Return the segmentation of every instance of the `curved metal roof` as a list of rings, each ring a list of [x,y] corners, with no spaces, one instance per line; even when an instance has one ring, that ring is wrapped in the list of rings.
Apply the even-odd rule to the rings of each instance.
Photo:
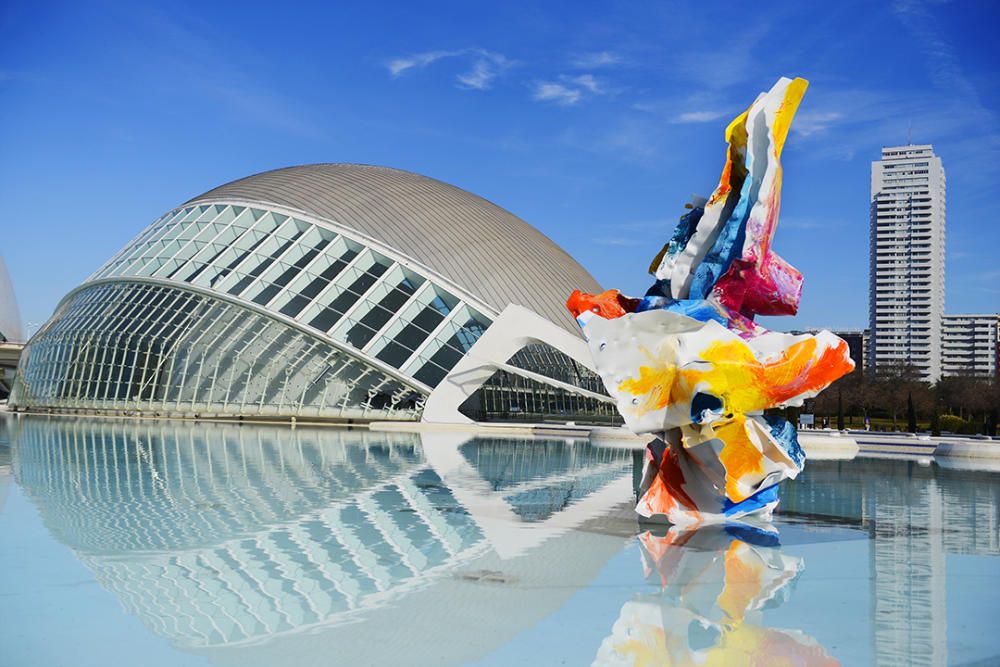
[[[295,209],[355,230],[417,261],[500,311],[509,303],[520,304],[578,334],[578,326],[564,305],[573,289],[596,293],[602,289],[592,276],[553,241],[513,214],[480,197],[446,183],[413,173],[385,167],[350,164],[315,164],[278,169],[236,180],[191,199],[189,203],[234,200],[269,204]]]

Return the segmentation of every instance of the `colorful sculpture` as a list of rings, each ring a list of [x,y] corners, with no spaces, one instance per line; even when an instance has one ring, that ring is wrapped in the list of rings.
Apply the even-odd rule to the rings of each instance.
[[[727,127],[728,153],[719,184],[708,200],[697,198],[649,269],[657,280],[642,299],[628,298],[613,289],[595,296],[574,291],[567,303],[583,330],[602,380],[632,432],[659,436],[646,450],[646,464],[637,511],[645,518],[664,518],[675,525],[727,520],[752,514],[769,517],[778,501],[778,483],[796,476],[806,461],[793,426],[784,419],[763,414],[769,408],[799,405],[854,368],[846,342],[830,333],[795,335],[770,332],[754,322],[754,316],[795,314],[802,287],[802,275],[770,248],[778,217],[782,174],[780,156],[795,112],[808,85],[805,80],[782,78]]]

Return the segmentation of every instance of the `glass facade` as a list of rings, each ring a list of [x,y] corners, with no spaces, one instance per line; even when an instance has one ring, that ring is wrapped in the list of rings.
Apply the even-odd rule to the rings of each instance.
[[[465,401],[459,411],[475,421],[524,421],[539,422],[549,418],[574,421],[578,423],[622,424],[623,420],[614,404],[570,391],[504,370],[499,370]],[[522,348],[507,361],[507,365],[533,372],[596,394],[607,395],[600,376],[554,348],[540,342]]]
[[[100,283],[76,293],[27,350],[16,388],[18,405],[178,414],[256,416],[305,416],[369,419],[417,419],[424,397],[423,393],[343,352],[319,338],[232,303],[162,285],[123,282]]]
[[[154,221],[67,298],[26,349],[12,389],[11,404],[14,408],[147,413],[170,415],[304,417],[363,420],[420,420],[425,399],[487,330],[498,313],[481,304],[469,303],[459,290],[363,236],[335,225],[259,205],[218,202],[183,206]],[[595,416],[598,421],[614,420],[614,405],[501,371],[462,410],[477,419]],[[539,344],[521,351],[508,363],[604,395],[599,377],[552,349]]]
[[[355,240],[321,226],[263,208],[224,204],[204,204],[179,209],[159,219],[90,278],[94,280],[114,278],[141,277],[185,283],[246,301],[289,318],[379,360],[429,388],[435,387],[493,320],[416,271]]]
[[[266,208],[221,203],[182,207],[158,219],[103,266],[65,302],[28,348],[14,391],[15,406],[193,414],[303,416],[351,419],[419,419],[424,399],[492,323],[492,318],[422,273],[361,242],[323,226]]]

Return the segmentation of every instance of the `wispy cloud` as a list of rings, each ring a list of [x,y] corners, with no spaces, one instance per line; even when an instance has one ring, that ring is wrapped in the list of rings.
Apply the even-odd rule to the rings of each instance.
[[[501,54],[483,50],[479,52],[481,56],[474,62],[471,70],[456,77],[460,87],[480,90],[485,90],[491,87],[493,80],[506,69],[512,65],[511,61]]]
[[[977,281],[994,283],[1000,280],[1000,270],[989,270],[987,271],[979,272],[976,276]]]
[[[579,54],[570,60],[570,64],[573,68],[582,69],[593,69],[618,65],[623,63],[624,59],[619,55],[613,52],[607,51],[599,51]]]
[[[701,123],[714,121],[727,115],[726,111],[703,110],[701,111],[694,111],[682,113],[673,118],[673,122],[678,123]]]
[[[727,39],[712,44],[711,48],[704,49],[676,49],[673,53],[672,62],[667,64],[671,72],[685,80],[694,82],[699,87],[707,91],[719,91],[736,84],[741,84],[754,77],[761,69],[759,58],[754,56],[754,52],[760,44],[764,43],[770,32],[770,26],[764,19],[756,22],[749,22],[738,31],[727,33]]]
[[[582,97],[582,93],[579,89],[570,87],[559,83],[547,81],[540,81],[535,84],[533,99],[540,101],[550,101],[560,105],[569,106],[578,103]]]
[[[415,68],[420,69],[432,64],[442,59],[461,55],[465,52],[464,50],[452,51],[439,50],[414,54],[409,56],[392,59],[385,65],[394,79],[407,71]]]
[[[918,0],[896,0],[892,5],[893,14],[924,56],[913,60],[914,69],[923,64],[931,84],[911,87],[905,85],[864,88],[857,86],[863,79],[855,79],[855,85],[836,85],[836,81],[828,81],[809,92],[804,106],[792,125],[792,131],[803,141],[794,143],[816,160],[850,160],[861,154],[876,156],[879,147],[912,140],[918,143],[933,143],[940,154],[945,155],[950,173],[966,173],[966,187],[975,192],[988,192],[983,187],[995,182],[1000,173],[1000,119],[994,109],[985,104],[977,86],[982,86],[980,80],[967,74],[956,49],[940,28],[939,5]]]
[[[937,86],[944,89],[957,89],[960,93],[978,101],[977,91],[966,75],[952,46],[941,37],[937,29],[939,24],[928,8],[927,3],[920,0],[895,0],[892,8],[906,28],[912,32],[928,57],[928,68],[932,79]]]
[[[457,85],[463,89],[485,90],[490,88],[495,78],[515,64],[502,54],[480,48],[467,48],[456,50],[433,50],[391,59],[384,65],[392,78],[397,78],[412,70],[425,68],[441,60],[452,58],[472,58],[473,61],[469,70],[456,75]]]
[[[579,75],[560,75],[557,81],[535,81],[533,99],[540,101],[553,102],[560,105],[567,106],[575,105],[586,97],[606,94],[607,91],[603,84],[591,74],[583,74]]]
[[[311,118],[307,104],[303,100],[286,95],[278,85],[269,82],[260,72],[263,68],[255,58],[234,59],[233,52],[242,52],[243,48],[226,48],[210,26],[188,15],[174,16],[161,11],[122,5],[123,19],[134,24],[139,34],[144,34],[153,44],[144,45],[154,57],[137,62],[138,67],[148,68],[155,73],[151,85],[162,87],[175,95],[178,88],[199,95],[209,103],[241,122],[272,128],[279,131],[314,138],[324,136],[324,132]]]
[[[577,76],[567,76],[561,77],[563,81],[573,84],[594,94],[599,94],[603,93],[603,88],[591,74],[585,74]]]
[[[631,117],[622,118],[596,142],[595,148],[603,152],[610,153],[636,162],[649,162],[659,154],[659,146],[656,140],[657,135],[656,128],[649,125],[645,120]]]
[[[804,137],[823,132],[830,128],[835,122],[843,118],[843,113],[836,111],[813,111],[798,114],[792,126],[792,130],[797,134]]]

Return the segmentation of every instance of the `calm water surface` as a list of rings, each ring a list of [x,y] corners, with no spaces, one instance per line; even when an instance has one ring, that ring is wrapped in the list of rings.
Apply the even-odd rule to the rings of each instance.
[[[774,530],[734,527],[684,533],[639,527],[632,515],[633,452],[578,441],[485,438],[453,433],[379,433],[326,429],[10,417],[0,423],[0,665],[295,665],[739,665],[891,665],[1000,664],[1000,473],[887,460],[810,461],[800,479],[786,484]]]

